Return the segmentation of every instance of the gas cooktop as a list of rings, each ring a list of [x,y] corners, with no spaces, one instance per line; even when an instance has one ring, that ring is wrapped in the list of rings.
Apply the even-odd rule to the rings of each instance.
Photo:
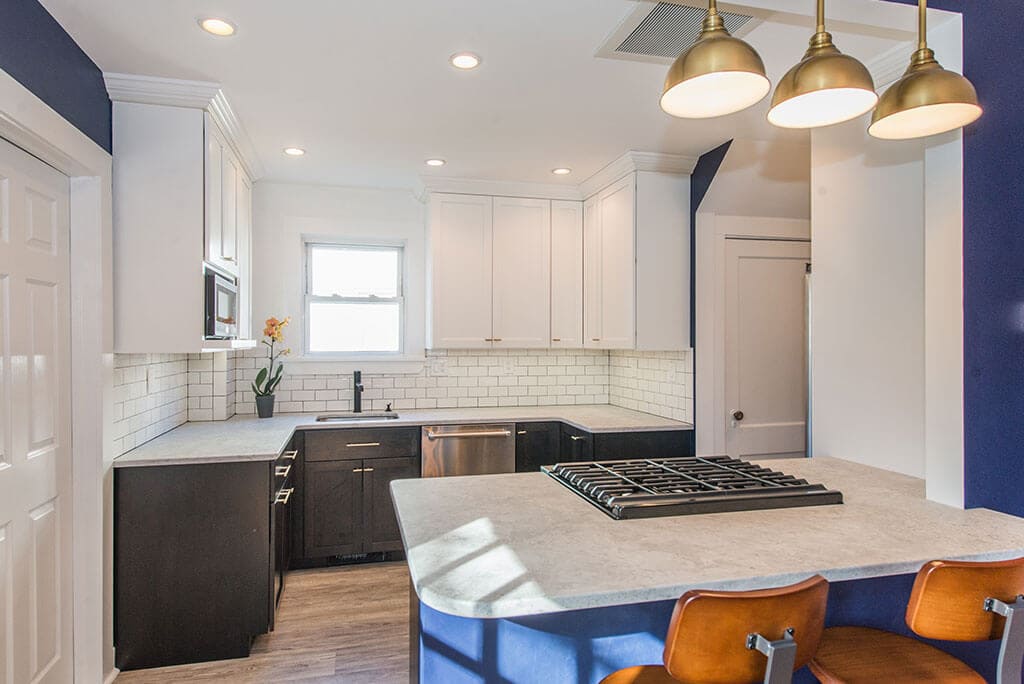
[[[627,519],[838,504],[844,502],[841,492],[745,461],[724,456],[592,462],[571,462],[542,467],[544,472],[615,519]]]

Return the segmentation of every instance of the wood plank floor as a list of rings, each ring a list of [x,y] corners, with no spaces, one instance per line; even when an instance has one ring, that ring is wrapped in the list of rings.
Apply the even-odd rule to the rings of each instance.
[[[408,609],[409,578],[405,563],[380,563],[292,572],[288,575],[278,614],[275,632],[256,638],[250,658],[126,672],[117,677],[116,684],[164,684],[170,682],[221,682],[227,684],[255,684],[298,681],[310,683],[385,684],[408,682]]]

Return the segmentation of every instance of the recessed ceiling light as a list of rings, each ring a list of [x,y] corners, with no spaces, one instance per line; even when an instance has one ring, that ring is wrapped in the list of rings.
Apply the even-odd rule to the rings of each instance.
[[[552,169],[552,173],[556,175],[567,175],[571,173],[571,169],[564,167]]]
[[[438,158],[432,158],[425,161],[426,165],[433,167],[440,167],[446,165],[446,160]]]
[[[221,37],[225,37],[232,36],[236,31],[235,25],[228,21],[220,18],[209,17],[199,19],[198,22],[201,28],[211,34]]]
[[[453,54],[450,58],[450,62],[453,67],[464,70],[470,70],[479,66],[481,62],[481,58],[477,55],[471,52],[460,52]]]
[[[284,154],[289,156],[298,157],[305,155],[306,151],[302,148],[296,147],[288,147],[283,150]]]

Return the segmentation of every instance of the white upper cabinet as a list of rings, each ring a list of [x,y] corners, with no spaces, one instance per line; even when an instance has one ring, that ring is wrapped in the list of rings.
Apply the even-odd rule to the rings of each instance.
[[[428,335],[429,344],[435,348],[483,348],[491,346],[492,274],[492,245],[493,239],[492,198],[467,195],[436,194],[431,196],[429,237],[431,314]]]
[[[551,348],[583,348],[584,301],[583,294],[583,251],[584,247],[583,224],[583,206],[579,201],[551,201]]]
[[[205,118],[206,153],[205,163],[206,191],[206,261],[237,277],[240,270],[239,242],[247,239],[241,235],[249,226],[240,225],[240,219],[246,217],[247,211],[239,206],[240,186],[248,181],[235,154],[212,118],[207,114]]]
[[[494,347],[515,348],[549,347],[550,342],[551,242],[551,202],[547,200],[495,197],[493,201],[493,242],[492,339]]]
[[[584,203],[584,346],[600,349],[631,349],[653,351],[676,351],[689,348],[690,290],[690,255],[689,176],[637,170],[593,195]]]
[[[210,349],[252,346],[251,335],[251,182],[237,154],[209,114],[199,108],[116,101],[113,106],[114,253],[115,327],[115,351],[122,353],[188,353]],[[203,261],[237,278],[239,297],[239,340],[209,341],[204,339],[205,303]]]
[[[588,202],[585,211],[584,264],[585,273],[584,290],[586,299],[585,316],[586,337],[583,346],[601,349],[633,349],[635,336],[635,177],[630,175],[606,188]]]

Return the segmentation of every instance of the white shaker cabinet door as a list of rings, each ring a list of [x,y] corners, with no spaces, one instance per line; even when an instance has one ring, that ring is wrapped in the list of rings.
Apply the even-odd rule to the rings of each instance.
[[[583,255],[584,244],[583,204],[577,201],[552,201],[551,206],[551,348],[583,348],[584,294]]]
[[[229,145],[218,127],[209,116],[205,114],[205,140],[206,144],[204,172],[205,180],[205,255],[206,261],[233,275],[238,275],[236,226],[237,218],[236,195],[236,184],[239,173],[239,166]]]
[[[492,346],[492,247],[493,237],[492,214],[492,197],[446,194],[434,194],[430,202],[430,281],[431,321],[429,343],[432,348],[488,348]]]
[[[635,176],[631,175],[607,188],[599,194],[600,236],[600,330],[598,347],[604,349],[633,349],[635,341]]]
[[[550,347],[551,239],[551,204],[549,200],[495,197],[493,201],[493,248],[492,337],[495,347],[514,348]]]
[[[583,208],[584,219],[583,232],[583,272],[584,278],[583,293],[584,297],[583,312],[584,337],[583,346],[587,348],[599,348],[601,341],[601,296],[602,292],[601,283],[601,220],[599,199],[596,195],[585,202]]]
[[[240,171],[237,180],[237,222],[236,237],[239,280],[239,339],[253,339],[252,308],[252,276],[253,272],[252,259],[252,185],[245,173]]]

